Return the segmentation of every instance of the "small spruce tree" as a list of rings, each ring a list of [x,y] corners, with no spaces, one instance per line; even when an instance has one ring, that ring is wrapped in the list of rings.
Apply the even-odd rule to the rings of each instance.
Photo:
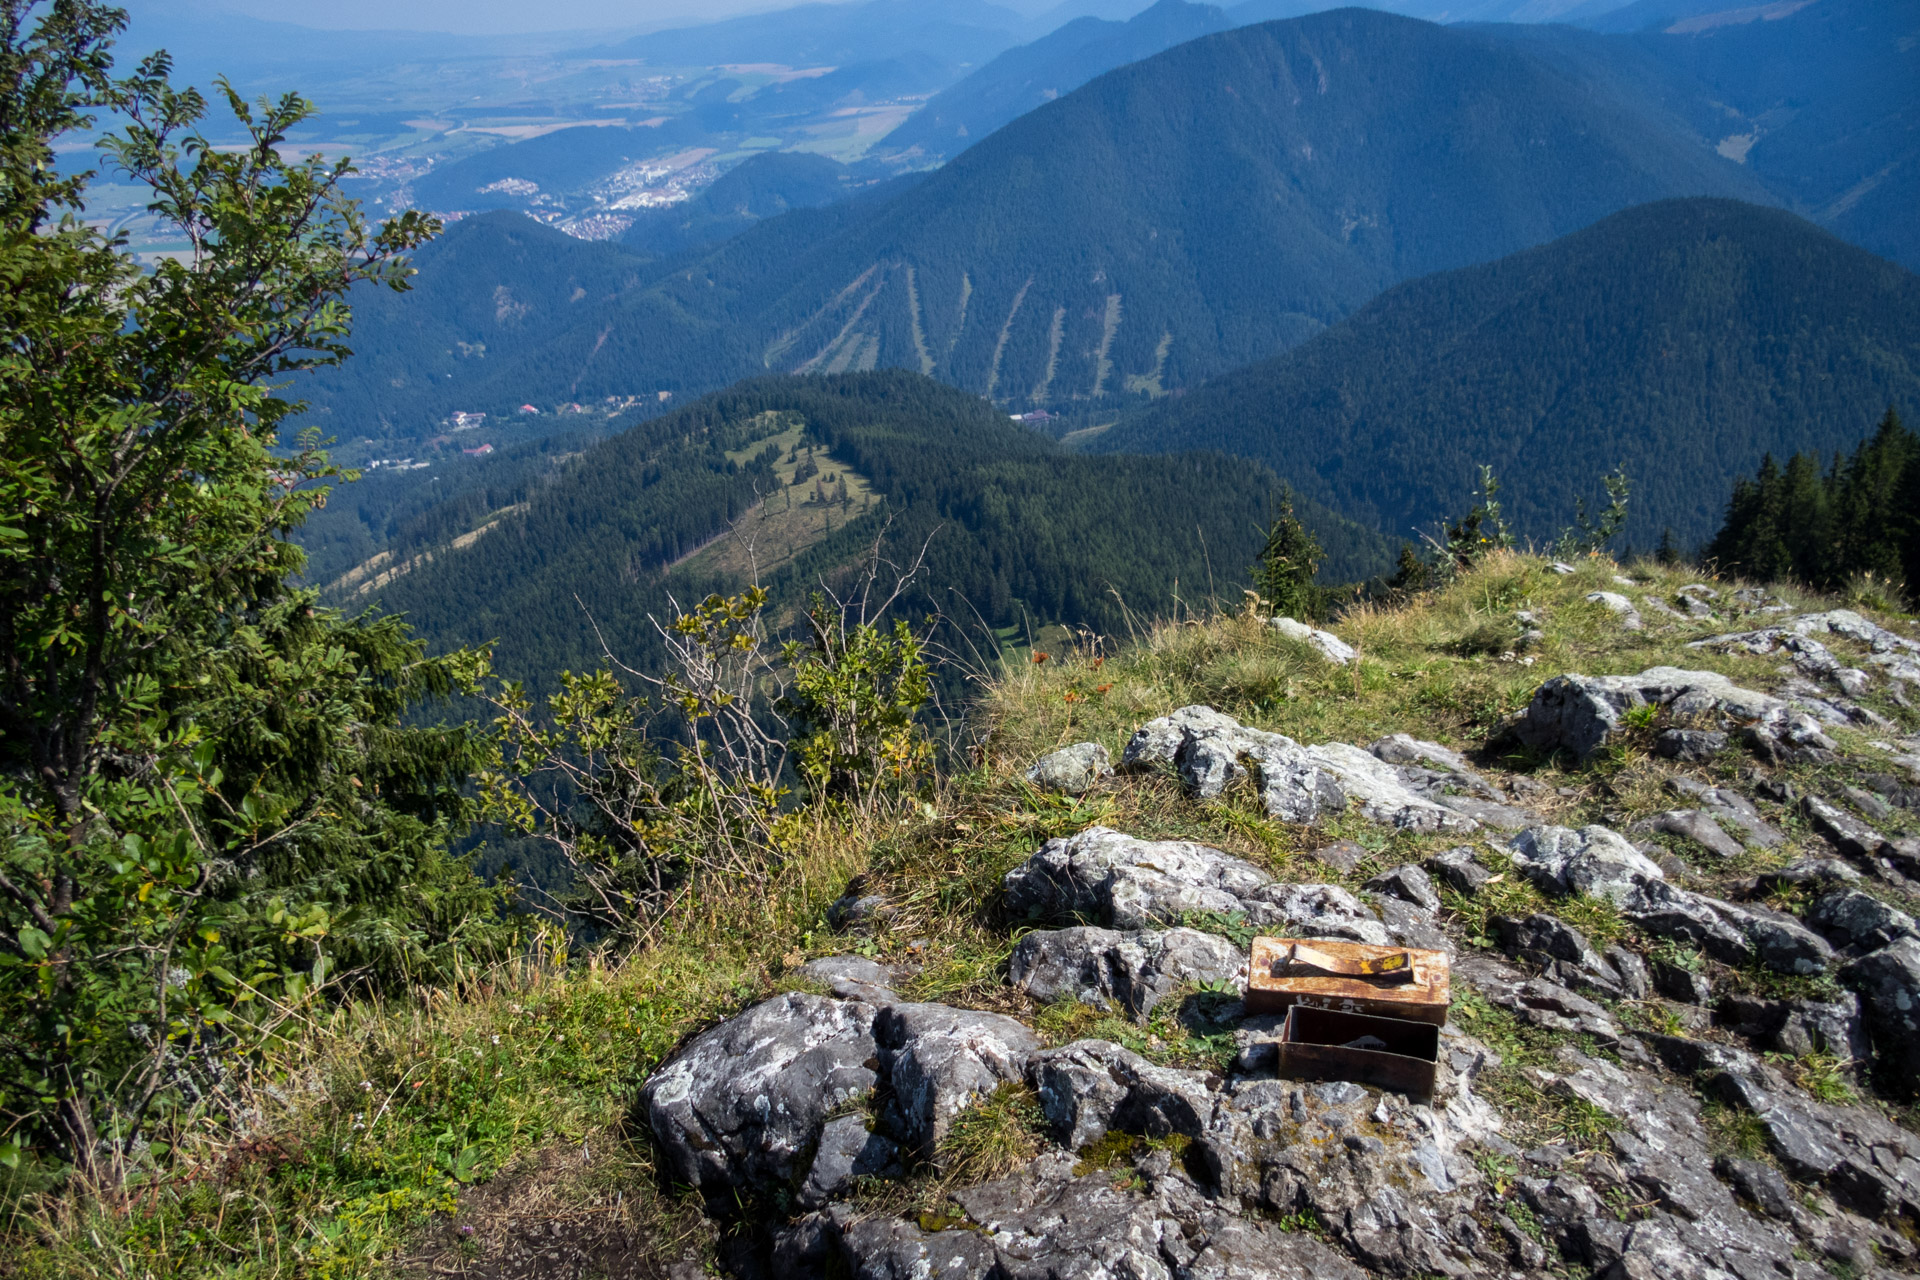
[[[1318,618],[1324,594],[1314,583],[1323,550],[1314,535],[1294,513],[1291,488],[1283,486],[1277,500],[1275,514],[1267,529],[1265,544],[1253,573],[1255,585],[1275,616],[1290,616],[1307,622]]]

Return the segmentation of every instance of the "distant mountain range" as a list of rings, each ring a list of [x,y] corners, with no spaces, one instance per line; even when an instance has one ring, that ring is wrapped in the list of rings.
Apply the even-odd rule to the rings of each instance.
[[[923,106],[875,148],[878,155],[915,163],[934,163],[962,150],[1021,115],[1061,96],[1110,69],[1152,56],[1178,44],[1237,25],[1220,6],[1161,0],[1125,22],[1080,16],[1036,40],[1003,53]]]
[[[1028,22],[1013,10],[981,0],[857,0],[853,3],[813,3],[641,35],[612,47],[611,53],[663,66],[716,66],[772,63],[797,68],[841,66],[912,54],[931,55],[956,66],[983,62],[1023,39]]]
[[[1214,449],[1265,462],[1305,493],[1394,537],[1464,510],[1482,462],[1505,478],[1504,509],[1526,536],[1548,539],[1569,521],[1578,500],[1599,500],[1601,474],[1624,465],[1634,485],[1628,537],[1645,549],[1669,526],[1684,545],[1699,545],[1718,527],[1734,478],[1751,472],[1765,452],[1831,454],[1865,436],[1890,403],[1909,416],[1920,411],[1920,277],[1837,239],[1787,212],[1723,200],[1683,200],[1633,208],[1556,242],[1494,262],[1402,284],[1303,346],[1125,419],[1090,445],[1104,451]]]
[[[480,230],[456,227],[421,269],[473,297],[455,310],[480,321],[458,341],[489,346],[485,361],[455,359],[453,344],[407,334],[418,299],[370,298],[362,313],[371,359],[316,385],[316,402],[351,414],[440,412],[482,395],[549,401],[589,395],[703,391],[756,372],[909,367],[1010,405],[1090,403],[1182,387],[1299,342],[1399,280],[1499,256],[1559,236],[1626,206],[1680,194],[1770,198],[1751,172],[1717,155],[1676,115],[1486,33],[1351,9],[1209,35],[1107,74],[1003,128],[904,192],[770,218],[709,253],[616,291],[597,280],[576,300],[534,312],[531,302],[489,309],[501,284]],[[525,353],[508,362],[492,354],[498,329],[519,329]],[[572,248],[548,241],[554,275],[570,273]]]

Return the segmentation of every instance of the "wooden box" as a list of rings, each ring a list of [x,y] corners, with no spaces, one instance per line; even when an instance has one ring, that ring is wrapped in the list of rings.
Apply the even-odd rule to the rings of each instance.
[[[1297,1003],[1288,1010],[1277,1049],[1279,1076],[1303,1080],[1347,1080],[1401,1093],[1416,1101],[1431,1101],[1436,1082],[1440,1028],[1433,1023],[1337,1011]]]
[[[1245,1005],[1249,1013],[1282,1013],[1298,1005],[1444,1025],[1450,1003],[1450,980],[1447,954],[1440,951],[1336,941],[1256,937],[1252,944]],[[1324,961],[1325,965],[1296,961],[1296,947],[1305,955]],[[1346,975],[1330,969],[1351,970]]]

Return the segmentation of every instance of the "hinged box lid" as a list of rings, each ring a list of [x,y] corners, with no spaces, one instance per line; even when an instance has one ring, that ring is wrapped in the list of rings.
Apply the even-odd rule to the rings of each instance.
[[[1441,951],[1337,941],[1258,937],[1252,943],[1246,1005],[1249,1013],[1282,1013],[1296,1004],[1445,1025],[1451,998],[1448,956]]]

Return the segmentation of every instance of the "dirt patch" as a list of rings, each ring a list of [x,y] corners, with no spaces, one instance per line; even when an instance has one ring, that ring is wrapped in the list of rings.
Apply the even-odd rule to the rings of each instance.
[[[707,1274],[704,1259],[711,1255],[714,1237],[696,1202],[662,1198],[654,1188],[652,1165],[612,1139],[596,1139],[584,1144],[548,1147],[527,1156],[485,1183],[461,1192],[457,1213],[436,1222],[397,1262],[396,1270],[405,1277],[453,1276],[481,1280],[682,1280]],[[593,1150],[605,1143],[606,1155]]]

